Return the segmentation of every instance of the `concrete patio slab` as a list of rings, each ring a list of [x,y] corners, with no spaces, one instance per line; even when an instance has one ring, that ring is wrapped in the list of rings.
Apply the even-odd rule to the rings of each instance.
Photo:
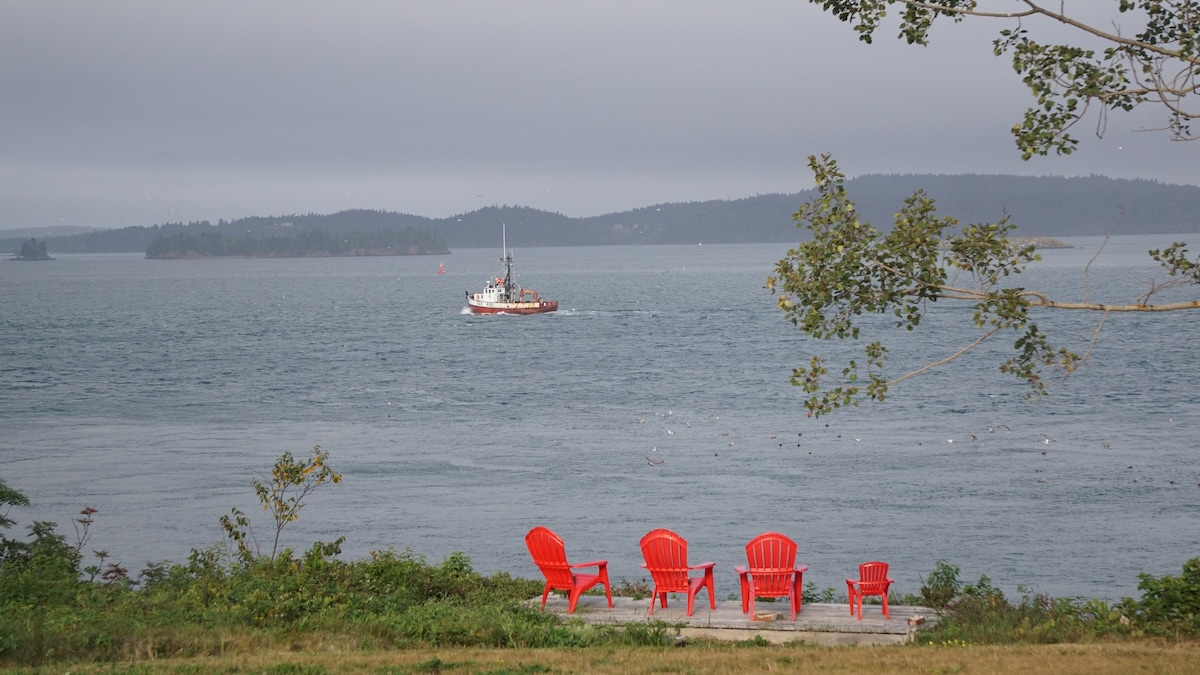
[[[740,600],[719,600],[712,610],[706,597],[699,597],[691,617],[686,616],[686,600],[682,595],[670,597],[667,608],[656,606],[652,617],[647,616],[650,598],[614,597],[611,610],[603,596],[587,595],[581,597],[573,614],[567,615],[568,601],[564,596],[552,595],[546,603],[546,610],[562,617],[599,625],[633,624],[660,621],[677,626],[681,636],[735,641],[752,639],[756,636],[774,643],[801,641],[825,645],[870,645],[895,644],[911,641],[919,628],[937,621],[937,613],[928,608],[913,606],[889,606],[890,618],[884,618],[879,605],[866,605],[861,621],[850,613],[848,604],[805,603],[793,623],[790,619],[790,610],[786,602],[756,602],[754,614],[760,621],[742,613]],[[535,608],[540,604],[540,597],[530,601]]]

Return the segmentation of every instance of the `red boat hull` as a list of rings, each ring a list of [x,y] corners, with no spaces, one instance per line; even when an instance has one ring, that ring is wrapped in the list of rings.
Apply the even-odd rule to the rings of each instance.
[[[558,308],[558,301],[547,301],[543,300],[536,302],[506,303],[489,303],[485,306],[469,301],[468,308],[471,313],[478,314],[533,314],[555,312]]]

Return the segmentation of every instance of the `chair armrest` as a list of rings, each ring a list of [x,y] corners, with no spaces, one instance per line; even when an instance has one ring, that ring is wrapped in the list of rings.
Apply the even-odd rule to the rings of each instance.
[[[689,570],[710,569],[715,568],[715,562],[705,562],[696,565],[692,565],[688,567]]]
[[[742,566],[735,566],[734,571],[740,575],[745,575],[749,573],[748,567]]]
[[[808,569],[808,565],[796,565],[794,571],[798,573],[802,573],[807,571]]]
[[[584,567],[603,567],[607,565],[607,560],[600,560],[598,561],[593,561],[574,564],[570,564],[569,567],[572,569]]]

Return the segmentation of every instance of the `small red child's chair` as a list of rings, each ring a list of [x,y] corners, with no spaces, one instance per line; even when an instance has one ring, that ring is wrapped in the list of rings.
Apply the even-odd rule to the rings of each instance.
[[[885,618],[890,618],[888,603],[888,589],[893,580],[888,577],[888,563],[876,561],[860,564],[859,569],[860,576],[859,580],[846,579],[851,616],[855,615],[855,608],[857,603],[858,620],[862,619],[863,597],[868,596],[880,596],[882,600],[882,611]]]

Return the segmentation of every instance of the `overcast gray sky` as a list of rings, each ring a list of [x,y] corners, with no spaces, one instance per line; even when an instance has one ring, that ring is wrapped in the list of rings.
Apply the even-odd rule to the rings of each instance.
[[[810,188],[807,155],[832,151],[846,173],[1009,173],[1133,177],[1200,185],[1199,147],[1135,130],[1162,122],[1160,112],[1112,118],[1103,140],[1082,129],[1083,147],[1076,155],[1021,161],[1008,131],[1031,101],[1006,59],[992,56],[991,41],[1001,24],[942,26],[929,49],[901,44],[891,23],[870,47],[857,41],[851,29],[804,0],[705,1],[701,0],[387,0],[334,3],[287,0],[111,0],[92,2],[0,0],[0,228],[67,225],[112,227],[367,208],[443,217],[493,204],[524,205],[581,217],[668,202],[733,198]],[[1067,9],[1114,4],[1067,0]]]

